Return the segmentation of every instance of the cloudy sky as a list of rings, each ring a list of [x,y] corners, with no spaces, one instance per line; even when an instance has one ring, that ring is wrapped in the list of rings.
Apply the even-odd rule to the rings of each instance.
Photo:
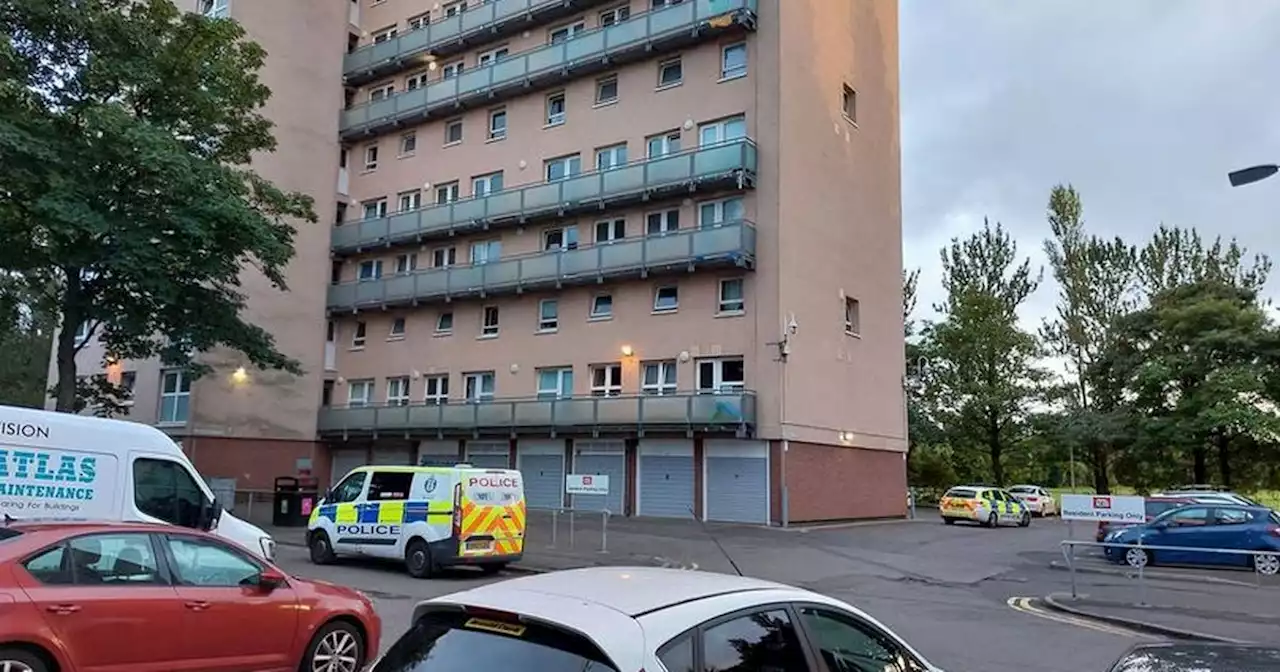
[[[1160,221],[1237,238],[1252,250],[1280,258],[1280,177],[1231,190],[1224,175],[1235,167],[1280,162],[1280,0],[900,0],[904,233],[906,267],[923,269],[917,318],[930,316],[930,304],[940,299],[938,249],[955,236],[964,236],[980,227],[984,215],[1001,222],[1017,237],[1021,252],[1043,265],[1042,243],[1048,231],[1044,213],[1051,186],[1071,182],[1081,191],[1087,225],[1095,231],[1143,243]],[[1022,315],[1030,327],[1052,311],[1056,289],[1047,281]],[[1272,278],[1271,293],[1280,293],[1280,280]]]

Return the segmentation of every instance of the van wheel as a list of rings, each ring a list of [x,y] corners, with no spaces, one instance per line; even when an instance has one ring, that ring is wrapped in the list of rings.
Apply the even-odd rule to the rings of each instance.
[[[419,538],[413,538],[407,546],[405,558],[408,572],[410,576],[421,579],[430,578],[433,574],[435,569],[430,549],[427,543]]]
[[[329,538],[324,531],[318,531],[312,535],[309,545],[310,559],[314,564],[321,565],[331,564],[335,559],[335,555]]]
[[[481,572],[488,575],[497,574],[506,568],[508,564],[507,562],[500,562],[494,563],[480,565]]]
[[[301,672],[359,672],[365,664],[367,655],[362,636],[354,625],[340,620],[328,624],[319,630],[310,643],[300,667]]]
[[[0,669],[13,672],[49,672],[50,668],[41,657],[30,651],[22,649],[7,648],[0,650]]]

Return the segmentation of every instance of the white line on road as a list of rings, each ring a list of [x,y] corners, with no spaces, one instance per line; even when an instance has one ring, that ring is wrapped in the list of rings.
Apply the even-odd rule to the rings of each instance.
[[[1007,601],[1008,606],[1017,611],[1049,620],[1125,637],[1144,639],[1159,639],[1145,633],[1138,632],[1121,627],[1063,614],[1054,613],[1035,606],[1032,598],[1024,597],[1010,597]]]

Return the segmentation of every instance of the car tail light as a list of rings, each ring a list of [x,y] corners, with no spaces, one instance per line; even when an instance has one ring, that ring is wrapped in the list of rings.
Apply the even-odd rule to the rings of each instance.
[[[461,494],[462,491],[460,482],[454,488],[452,527],[452,536],[456,538],[460,538],[462,525]]]
[[[1029,496],[1025,499],[1030,502],[1038,502],[1039,498],[1036,496]]]
[[[1267,528],[1267,532],[1275,536],[1280,536],[1280,525],[1272,525]]]

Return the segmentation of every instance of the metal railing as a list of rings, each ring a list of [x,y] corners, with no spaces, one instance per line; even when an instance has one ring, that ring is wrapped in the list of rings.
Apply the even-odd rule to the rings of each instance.
[[[528,511],[536,511],[549,512],[551,516],[551,532],[548,548],[557,548],[559,541],[560,518],[564,518],[567,523],[567,548],[572,549],[576,548],[576,531],[578,527],[578,518],[600,515],[600,540],[599,553],[608,553],[607,539],[609,518],[614,514],[608,509],[577,509],[570,507],[550,508],[528,507]]]
[[[753,435],[756,419],[755,394],[749,391],[728,393],[693,393],[541,399],[535,398],[499,399],[477,403],[465,403],[324,407],[320,410],[318,426],[321,433],[347,435],[424,433],[466,435],[481,431],[511,435],[524,431],[539,432],[549,430],[606,431],[616,429],[632,432],[645,430],[733,432],[744,439]]]
[[[741,190],[752,186],[757,169],[757,147],[750,138],[741,138],[704,147],[632,162],[622,166],[577,174],[561,179],[517,186],[482,196],[395,213],[385,217],[348,222],[334,227],[331,234],[331,248],[336,252],[354,252],[362,248],[448,237],[480,228],[506,224],[519,225],[538,218],[558,218],[579,210],[599,211],[607,202],[641,198],[661,189],[723,183]]]
[[[1145,570],[1148,564],[1152,564],[1153,551],[1174,552],[1201,553],[1255,557],[1266,556],[1280,560],[1280,552],[1250,550],[1154,545],[1142,544],[1140,538],[1137,543],[1102,542],[1078,540],[1065,540],[1061,542],[1062,553],[1070,571],[1071,593],[1073,600],[1078,598],[1076,571],[1076,547],[1080,546],[1102,548],[1124,548],[1127,555],[1129,550],[1137,549],[1146,553],[1145,560],[1138,564],[1129,563],[1127,557],[1125,566],[1134,570],[1138,585],[1140,606],[1149,606],[1146,599],[1147,588]],[[1257,585],[1262,585],[1262,573],[1254,562],[1254,574]]]
[[[506,98],[526,93],[531,82],[538,80],[560,80],[615,68],[625,61],[653,57],[655,48],[666,40],[674,47],[681,43],[714,39],[717,32],[737,26],[736,14],[745,12],[744,23],[753,26],[757,0],[690,0],[683,3],[636,15],[629,19],[606,27],[579,33],[569,39],[503,58],[490,65],[474,69],[378,100],[354,106],[342,111],[339,123],[340,133],[345,139],[378,133],[405,123],[421,121],[437,116],[453,115],[469,103],[492,105]],[[408,40],[419,30],[403,36]]]
[[[754,267],[756,231],[751,223],[742,221],[637,238],[623,239],[603,244],[503,258],[489,263],[430,269],[371,280],[362,280],[329,286],[327,305],[330,310],[347,310],[368,306],[385,306],[403,303],[421,303],[474,295],[486,296],[546,286],[593,283],[608,278],[638,275],[666,268],[686,269],[696,266],[734,266],[748,268]]]

